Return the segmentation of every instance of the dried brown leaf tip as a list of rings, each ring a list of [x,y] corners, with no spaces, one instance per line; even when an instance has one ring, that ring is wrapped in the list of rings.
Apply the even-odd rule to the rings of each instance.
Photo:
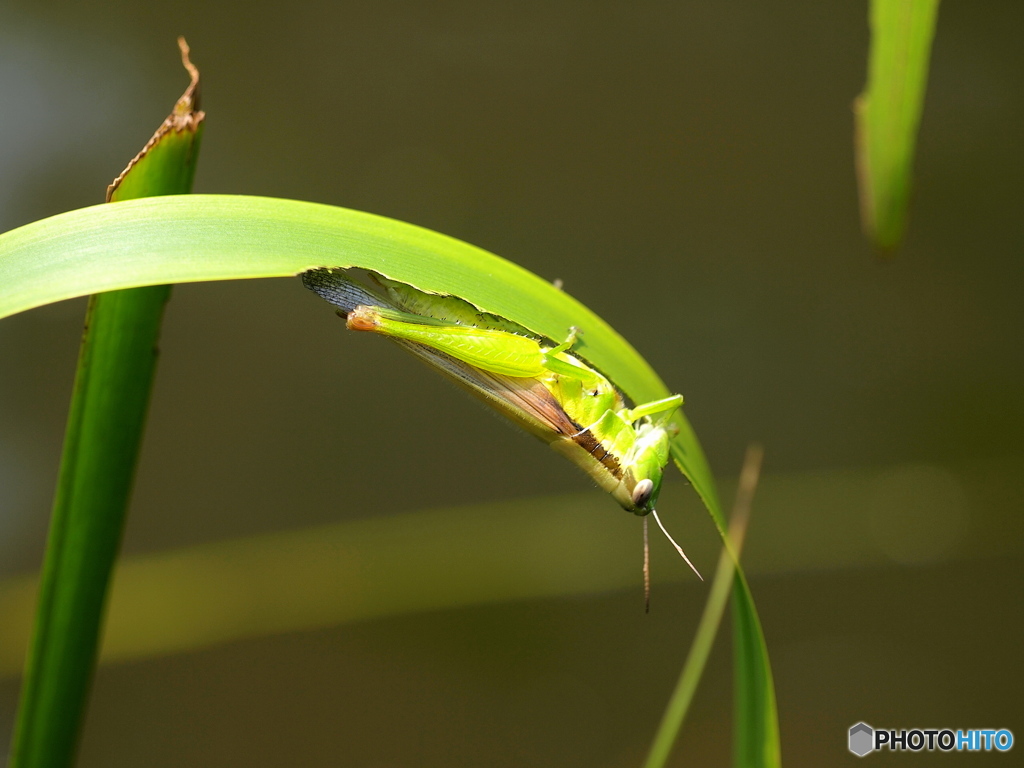
[[[179,35],[177,42],[181,53],[182,63],[190,76],[190,83],[176,104],[172,114],[168,119],[179,117],[189,120],[200,121],[204,115],[199,109],[200,99],[200,75],[198,70],[189,58],[190,49],[184,37]]]
[[[126,176],[147,154],[155,146],[168,134],[173,131],[178,133],[187,132],[195,134],[205,117],[205,113],[199,109],[200,93],[200,72],[190,60],[190,48],[183,36],[178,36],[177,41],[181,54],[182,63],[190,77],[190,82],[182,95],[177,101],[172,111],[141,150],[107,188],[106,201],[110,202],[114,194]]]

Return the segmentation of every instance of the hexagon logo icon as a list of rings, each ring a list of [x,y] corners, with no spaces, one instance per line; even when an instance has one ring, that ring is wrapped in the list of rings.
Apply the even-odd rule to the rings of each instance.
[[[848,745],[849,751],[858,756],[862,757],[873,751],[873,728],[862,722],[860,722],[849,729],[849,736]]]

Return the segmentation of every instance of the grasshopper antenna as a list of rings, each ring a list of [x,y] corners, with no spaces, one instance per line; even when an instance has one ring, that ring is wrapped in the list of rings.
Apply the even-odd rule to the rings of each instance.
[[[651,513],[664,534],[676,549],[681,556],[699,578],[703,581],[703,578],[699,572],[686,555],[682,548],[680,546],[672,537],[665,528],[657,514],[656,510],[651,509]],[[646,546],[646,538],[645,540],[645,548]]]
[[[647,516],[643,516],[643,539],[644,549],[643,568],[644,584],[645,606],[645,613],[649,613],[650,605],[650,575],[648,525]]]

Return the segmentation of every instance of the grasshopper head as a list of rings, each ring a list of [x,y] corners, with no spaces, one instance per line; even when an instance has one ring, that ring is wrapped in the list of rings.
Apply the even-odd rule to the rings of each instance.
[[[630,511],[642,516],[650,514],[673,546],[699,578],[703,578],[681,548],[664,527],[655,509],[655,505],[659,493],[664,470],[669,458],[669,433],[665,427],[648,422],[641,425],[637,430],[637,438],[629,471],[635,481],[630,494],[635,508]],[[646,517],[645,520],[645,574],[647,574],[647,556]]]
[[[633,507],[630,511],[642,516],[648,514],[654,510],[660,491],[664,470],[669,458],[669,437],[666,428],[649,423],[640,424],[636,432],[636,441],[628,463],[627,471],[633,482],[630,497]]]

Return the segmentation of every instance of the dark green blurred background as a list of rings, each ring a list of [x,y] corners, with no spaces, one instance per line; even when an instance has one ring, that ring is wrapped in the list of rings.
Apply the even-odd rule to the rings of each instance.
[[[748,538],[754,588],[773,660],[786,765],[816,766],[849,760],[845,730],[860,719],[881,727],[1007,727],[1024,737],[1020,512],[1024,495],[1024,221],[1020,213],[1024,182],[1024,5],[1018,2],[942,5],[916,163],[916,188],[906,248],[891,262],[877,259],[860,236],[853,162],[851,102],[865,81],[867,4],[480,3],[8,3],[0,4],[0,230],[102,200],[106,185],[144,143],[186,85],[173,37],[185,34],[202,75],[207,124],[195,191],[287,196],[369,210],[440,230],[491,250],[565,286],[631,340],[678,392],[719,476],[733,476],[750,439],[767,447],[766,491]],[[637,766],[680,667],[706,592],[691,579],[656,586],[653,614],[644,617],[638,584],[627,590],[438,611],[257,638],[101,667],[80,755],[82,766],[460,765]],[[292,280],[177,286],[167,313],[160,366],[124,551],[136,555],[362,517],[588,490],[587,478],[380,340],[349,337],[327,306]],[[0,578],[39,568],[84,307],[79,299],[0,321]],[[732,691],[728,642],[719,643],[678,749],[676,765],[727,765]],[[669,522],[712,572],[715,535],[706,517],[690,512]],[[845,559],[832,513],[850,504],[874,551]],[[7,747],[18,681],[0,680],[0,755]],[[601,498],[622,534],[622,549],[639,564],[639,525]],[[852,503],[841,478],[867,472],[869,491]],[[666,511],[690,493],[679,483],[666,489]],[[873,755],[879,764],[921,760]],[[821,537],[789,535],[812,526]]]

